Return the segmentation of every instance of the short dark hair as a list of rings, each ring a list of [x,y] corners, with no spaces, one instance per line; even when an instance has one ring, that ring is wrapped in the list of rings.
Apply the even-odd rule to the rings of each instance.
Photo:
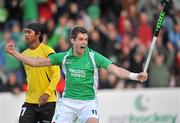
[[[85,28],[81,27],[77,27],[79,26],[75,27],[74,27],[71,32],[70,34],[70,38],[76,39],[74,38],[76,38],[78,33],[80,33],[87,34],[88,32]]]
[[[39,40],[41,43],[43,40],[43,38],[44,30],[42,25],[38,23],[34,22],[33,23],[29,23],[25,28],[32,29],[34,31],[36,32],[34,33],[40,33]]]

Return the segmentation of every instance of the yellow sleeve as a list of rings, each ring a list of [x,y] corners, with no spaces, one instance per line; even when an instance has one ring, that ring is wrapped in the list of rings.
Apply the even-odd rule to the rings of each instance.
[[[56,88],[57,85],[60,79],[60,67],[56,65],[57,66],[53,66],[46,68],[48,69],[47,72],[50,78],[48,79],[50,79],[50,83],[48,87],[45,91],[44,93],[48,94],[49,96],[53,94],[55,92]]]
[[[48,87],[45,91],[44,93],[48,94],[49,96],[53,94],[55,92],[56,88],[57,85],[60,79],[60,66],[56,65],[48,67],[47,66],[46,73],[47,73],[50,80],[50,83]],[[44,45],[44,50],[46,54],[47,58],[49,54],[54,53],[56,52],[51,48],[46,45]]]

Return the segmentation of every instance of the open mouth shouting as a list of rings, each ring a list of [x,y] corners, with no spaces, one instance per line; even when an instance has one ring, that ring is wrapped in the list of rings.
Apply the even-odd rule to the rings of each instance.
[[[86,45],[81,45],[80,47],[81,49],[85,49],[86,47]]]

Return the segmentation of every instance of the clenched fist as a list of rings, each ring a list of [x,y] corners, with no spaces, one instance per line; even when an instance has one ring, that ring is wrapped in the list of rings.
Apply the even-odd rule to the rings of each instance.
[[[8,53],[12,55],[14,54],[15,50],[14,46],[15,47],[14,41],[11,40],[7,42],[6,45],[5,49],[7,52]]]

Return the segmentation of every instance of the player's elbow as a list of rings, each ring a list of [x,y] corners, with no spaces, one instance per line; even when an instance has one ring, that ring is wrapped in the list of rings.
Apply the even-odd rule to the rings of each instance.
[[[39,67],[38,63],[34,62],[32,62],[28,64],[31,66],[34,67]]]
[[[36,59],[34,59],[28,63],[30,64],[28,65],[35,67],[40,67],[41,65],[41,64],[40,60]]]

